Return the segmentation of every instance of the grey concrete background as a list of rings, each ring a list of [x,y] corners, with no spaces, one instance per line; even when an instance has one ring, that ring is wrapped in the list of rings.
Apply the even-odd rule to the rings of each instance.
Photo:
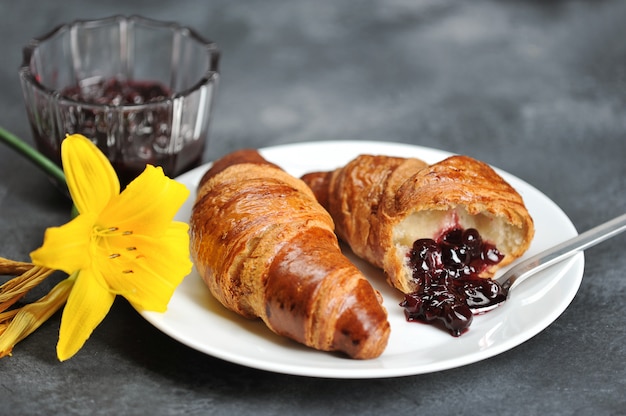
[[[493,164],[529,182],[553,199],[581,231],[626,211],[626,1],[427,0],[234,2],[230,1],[93,1],[35,2],[0,2],[0,125],[31,141],[17,76],[23,44],[62,22],[120,14],[136,14],[184,23],[217,42],[223,51],[221,82],[206,162],[239,147],[259,147],[303,141],[348,139],[405,142],[466,154]],[[14,356],[0,360],[0,414],[24,415],[45,414],[256,414],[350,414],[613,415],[626,413],[626,272],[625,239],[623,235],[587,252],[585,276],[579,293],[562,316],[539,335],[512,350],[482,362],[437,373],[383,380],[331,380],[290,376],[245,368],[198,353],[159,333],[120,298],[78,355],[60,364],[55,355],[59,316],[54,317],[15,349]],[[0,256],[23,260],[40,244],[45,227],[65,223],[69,205],[38,170],[7,148],[0,145]]]

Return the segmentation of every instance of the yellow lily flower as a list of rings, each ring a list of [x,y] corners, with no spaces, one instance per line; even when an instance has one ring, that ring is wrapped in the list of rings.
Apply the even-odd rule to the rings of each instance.
[[[175,214],[190,193],[185,186],[165,176],[161,168],[148,165],[144,171],[120,193],[120,183],[110,162],[91,141],[80,135],[70,135],[62,142],[62,160],[69,191],[79,215],[63,226],[50,228],[46,231],[43,246],[30,254],[34,264],[66,272],[74,282],[62,315],[57,352],[58,358],[63,361],[73,356],[83,345],[111,308],[116,295],[121,295],[137,308],[161,312],[165,311],[175,289],[192,268],[189,253],[188,224],[172,221]]]

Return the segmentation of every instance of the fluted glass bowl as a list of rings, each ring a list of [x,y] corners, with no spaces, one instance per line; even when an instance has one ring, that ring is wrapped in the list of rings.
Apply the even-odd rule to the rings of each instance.
[[[60,164],[60,144],[67,134],[79,133],[93,140],[111,161],[124,185],[144,170],[146,164],[162,166],[167,176],[174,177],[199,164],[205,147],[218,79],[219,51],[215,43],[203,39],[192,30],[174,23],[156,21],[136,16],[115,16],[98,20],[85,20],[59,26],[44,37],[33,39],[24,49],[23,61],[19,73],[27,112],[36,145],[43,154]]]

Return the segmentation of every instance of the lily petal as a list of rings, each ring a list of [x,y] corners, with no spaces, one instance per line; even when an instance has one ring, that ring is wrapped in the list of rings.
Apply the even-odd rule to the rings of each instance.
[[[94,222],[95,214],[87,214],[79,215],[69,222],[59,227],[52,227],[47,229],[44,236],[44,243],[41,247],[30,254],[33,263],[37,265],[46,267],[57,270],[61,270],[70,275],[77,270],[88,268],[90,260],[89,251],[91,234]]]
[[[103,224],[114,225],[123,231],[131,231],[135,234],[158,236],[164,232],[176,213],[189,195],[189,190],[182,184],[165,176],[161,167],[155,167],[151,165],[147,165],[144,171],[127,186],[118,197],[113,199],[100,216],[98,221]]]
[[[124,243],[130,245],[134,250],[127,250],[121,246],[117,251],[121,253],[119,257],[113,258],[106,258],[102,256],[96,256],[99,260],[95,267],[102,272],[104,278],[110,290],[124,297],[135,306],[141,309],[162,312],[166,310],[169,301],[174,291],[186,275],[191,272],[192,265],[189,254],[189,245],[188,224],[173,221],[162,236],[158,239],[139,235],[132,235],[125,239]]]
[[[62,160],[70,195],[79,213],[94,212],[99,212],[109,203],[110,199],[119,194],[120,190],[119,180],[111,164],[104,154],[92,142],[82,135],[76,134],[66,137],[62,142]]]
[[[59,360],[64,361],[70,358],[82,347],[93,331],[105,317],[114,302],[115,296],[97,283],[97,279],[93,275],[92,269],[86,269],[79,272],[62,315],[57,352]]]

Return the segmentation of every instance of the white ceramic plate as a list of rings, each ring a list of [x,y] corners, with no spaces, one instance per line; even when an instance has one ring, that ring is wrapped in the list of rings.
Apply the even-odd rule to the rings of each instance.
[[[286,374],[333,378],[379,378],[420,374],[452,368],[479,361],[508,350],[524,342],[550,325],[566,308],[575,296],[582,280],[584,261],[582,253],[537,275],[514,289],[509,300],[501,307],[475,318],[468,332],[456,338],[441,330],[425,324],[407,322],[400,306],[401,295],[386,285],[382,273],[348,254],[383,295],[392,330],[388,346],[378,359],[360,361],[333,354],[313,350],[278,336],[269,331],[261,321],[249,321],[227,310],[214,300],[195,270],[185,278],[174,294],[165,313],[142,312],[143,316],[161,331],[184,344],[212,356],[245,366]],[[394,143],[334,141],[294,144],[261,149],[263,156],[298,177],[307,172],[334,169],[363,153],[418,157],[430,163],[446,158],[449,153],[428,148]],[[534,187],[505,172],[498,172],[520,192],[535,222],[536,235],[526,257],[577,234],[573,224],[559,207]],[[179,212],[177,219],[183,221],[189,219],[197,183],[208,166],[202,166],[176,178],[191,190],[192,195]]]

